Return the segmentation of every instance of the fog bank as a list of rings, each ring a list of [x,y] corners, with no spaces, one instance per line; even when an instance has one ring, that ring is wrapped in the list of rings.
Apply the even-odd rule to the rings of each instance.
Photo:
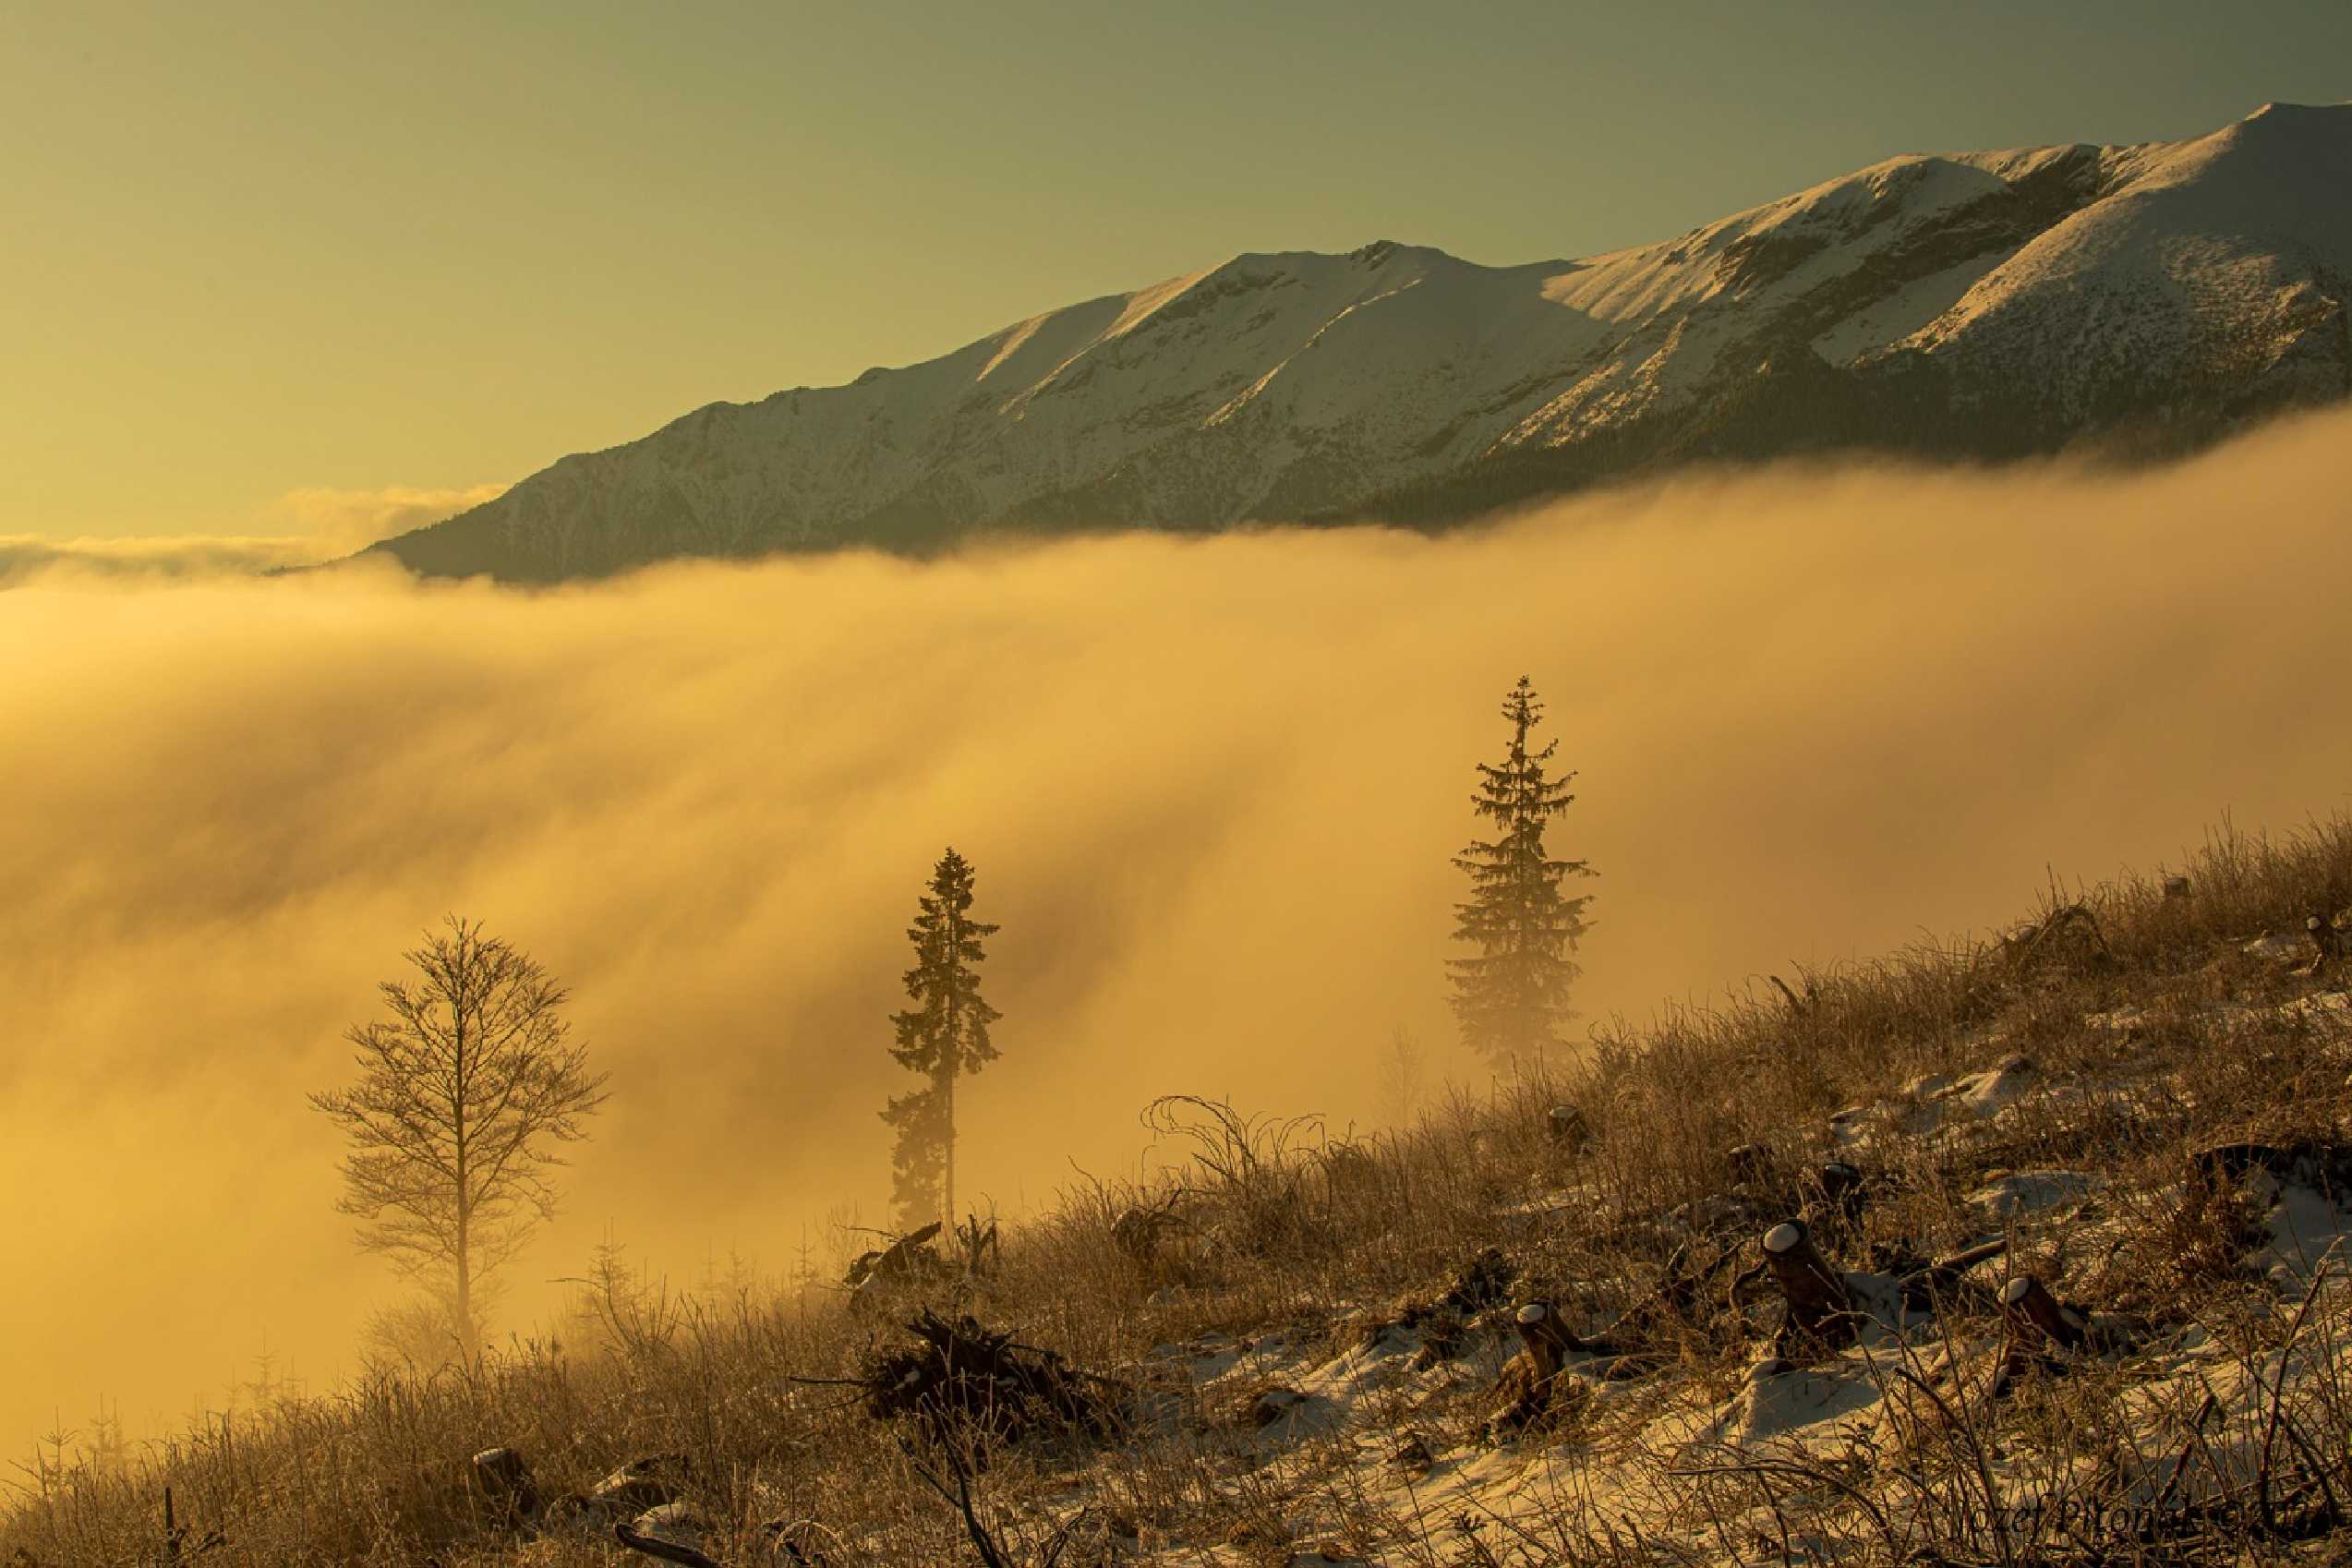
[[[1178,1090],[1366,1123],[1381,1112],[1380,1053],[1400,1025],[1460,1078],[1441,982],[1474,764],[1501,748],[1500,695],[1524,671],[1542,692],[1579,792],[1552,842],[1598,869],[1581,1004],[1593,1017],[1657,1005],[2020,913],[2046,881],[2174,859],[2219,816],[2281,828],[2344,803],[2352,765],[2341,625],[2352,569],[2352,416],[2279,427],[2185,466],[2138,476],[1797,469],[1567,503],[1445,540],[1373,531],[1102,539],[916,565],[868,556],[662,570],[615,584],[530,596],[348,573],[264,582],[197,574],[167,582],[47,569],[0,597],[0,1200],[16,1264],[0,1319],[18,1374],[0,1389],[0,1441],[120,1402],[134,1425],[186,1413],[270,1350],[318,1385],[337,1373],[389,1278],[334,1212],[336,1142],[303,1095],[346,1076],[345,1025],[373,1015],[373,985],[446,910],[479,916],[552,969],[614,1096],[570,1175],[568,1212],[515,1270],[514,1318],[530,1317],[606,1230],[682,1277],[732,1245],[779,1269],[838,1202],[884,1213],[890,1027],[919,884],[947,843],[976,863],[1002,1059],[963,1090],[962,1188],[1018,1212],[1083,1165],[1131,1169],[1142,1102]]]

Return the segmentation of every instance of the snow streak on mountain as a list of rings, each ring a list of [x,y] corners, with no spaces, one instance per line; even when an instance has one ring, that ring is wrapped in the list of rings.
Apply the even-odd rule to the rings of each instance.
[[[469,513],[376,547],[423,573],[545,581],[604,574],[659,560],[870,546],[921,553],[984,534],[1123,526],[1206,531],[1249,522],[1447,522],[1524,499],[1689,464],[1854,450],[1943,460],[2000,459],[2088,446],[2145,455],[2184,451],[2268,413],[2352,392],[2352,106],[2272,106],[2207,137],[2177,143],[1900,157],[1660,243],[1595,258],[1492,268],[1386,241],[1345,255],[1263,254],[1025,320],[937,360],[743,404],[712,404],[628,446],[567,457]]]

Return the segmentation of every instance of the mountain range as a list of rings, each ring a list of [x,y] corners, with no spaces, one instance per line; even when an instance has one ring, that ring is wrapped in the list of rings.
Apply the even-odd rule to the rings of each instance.
[[[619,448],[568,456],[467,513],[371,547],[421,573],[543,582],[602,575],[664,560],[866,547],[924,554],[981,537],[1114,528],[1212,531],[1255,523],[1444,525],[1549,494],[1694,465],[1854,451],[1947,462],[1996,461],[2075,450],[2141,458],[2190,450],[2273,412],[2352,393],[2352,104],[2267,107],[2214,133],[2188,141],[1897,157],[1664,241],[1588,259],[1492,267],[1386,240],[1345,254],[1264,253],[1019,321],[938,359],[742,404],[712,404]]]

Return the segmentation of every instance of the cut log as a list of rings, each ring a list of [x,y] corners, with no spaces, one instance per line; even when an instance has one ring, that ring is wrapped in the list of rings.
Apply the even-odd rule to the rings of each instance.
[[[1902,1273],[1899,1280],[1906,1310],[1934,1310],[1957,1299],[1969,1308],[1996,1305],[1990,1292],[1964,1277],[1974,1266],[2006,1254],[2008,1240],[1996,1239],[1959,1251]]]
[[[1615,1340],[1615,1326],[1598,1336],[1582,1336],[1570,1330],[1553,1303],[1531,1302],[1522,1306],[1514,1316],[1514,1326],[1531,1365],[1546,1379],[1561,1372],[1570,1354],[1586,1358],[1586,1369],[1606,1377],[1624,1375],[1631,1368],[1653,1358],[1638,1356]]]
[[[573,1493],[555,1499],[547,1511],[550,1519],[586,1520],[601,1525],[634,1518],[648,1510],[677,1501],[691,1473],[691,1464],[684,1454],[672,1453],[638,1457],[608,1475],[585,1494]]]
[[[847,1283],[857,1286],[870,1279],[895,1280],[939,1271],[941,1263],[930,1244],[943,1227],[939,1222],[935,1222],[896,1239],[887,1249],[864,1255],[858,1262],[865,1267],[862,1275],[856,1264]]]
[[[1786,1318],[1775,1342],[1785,1355],[1792,1345],[1811,1344],[1835,1350],[1851,1342],[1858,1327],[1851,1296],[1842,1277],[1820,1254],[1805,1224],[1791,1220],[1772,1227],[1762,1238],[1760,1248],[1766,1270],[1786,1302]]]

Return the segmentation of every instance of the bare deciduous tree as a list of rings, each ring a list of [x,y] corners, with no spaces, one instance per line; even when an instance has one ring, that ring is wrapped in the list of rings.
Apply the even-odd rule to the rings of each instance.
[[[563,1164],[556,1148],[585,1137],[582,1122],[602,1104],[604,1077],[587,1072],[584,1046],[572,1042],[561,1008],[568,995],[529,956],[454,914],[405,957],[418,978],[383,982],[380,988],[390,1016],[349,1030],[361,1076],[356,1086],[310,1095],[312,1104],[338,1123],[354,1147],[344,1162],[344,1194],[337,1208],[362,1220],[358,1239],[447,1305],[452,1335],[469,1359],[478,1345],[478,1300],[485,1279],[518,1254],[537,1222],[553,1212],[552,1169]]]

